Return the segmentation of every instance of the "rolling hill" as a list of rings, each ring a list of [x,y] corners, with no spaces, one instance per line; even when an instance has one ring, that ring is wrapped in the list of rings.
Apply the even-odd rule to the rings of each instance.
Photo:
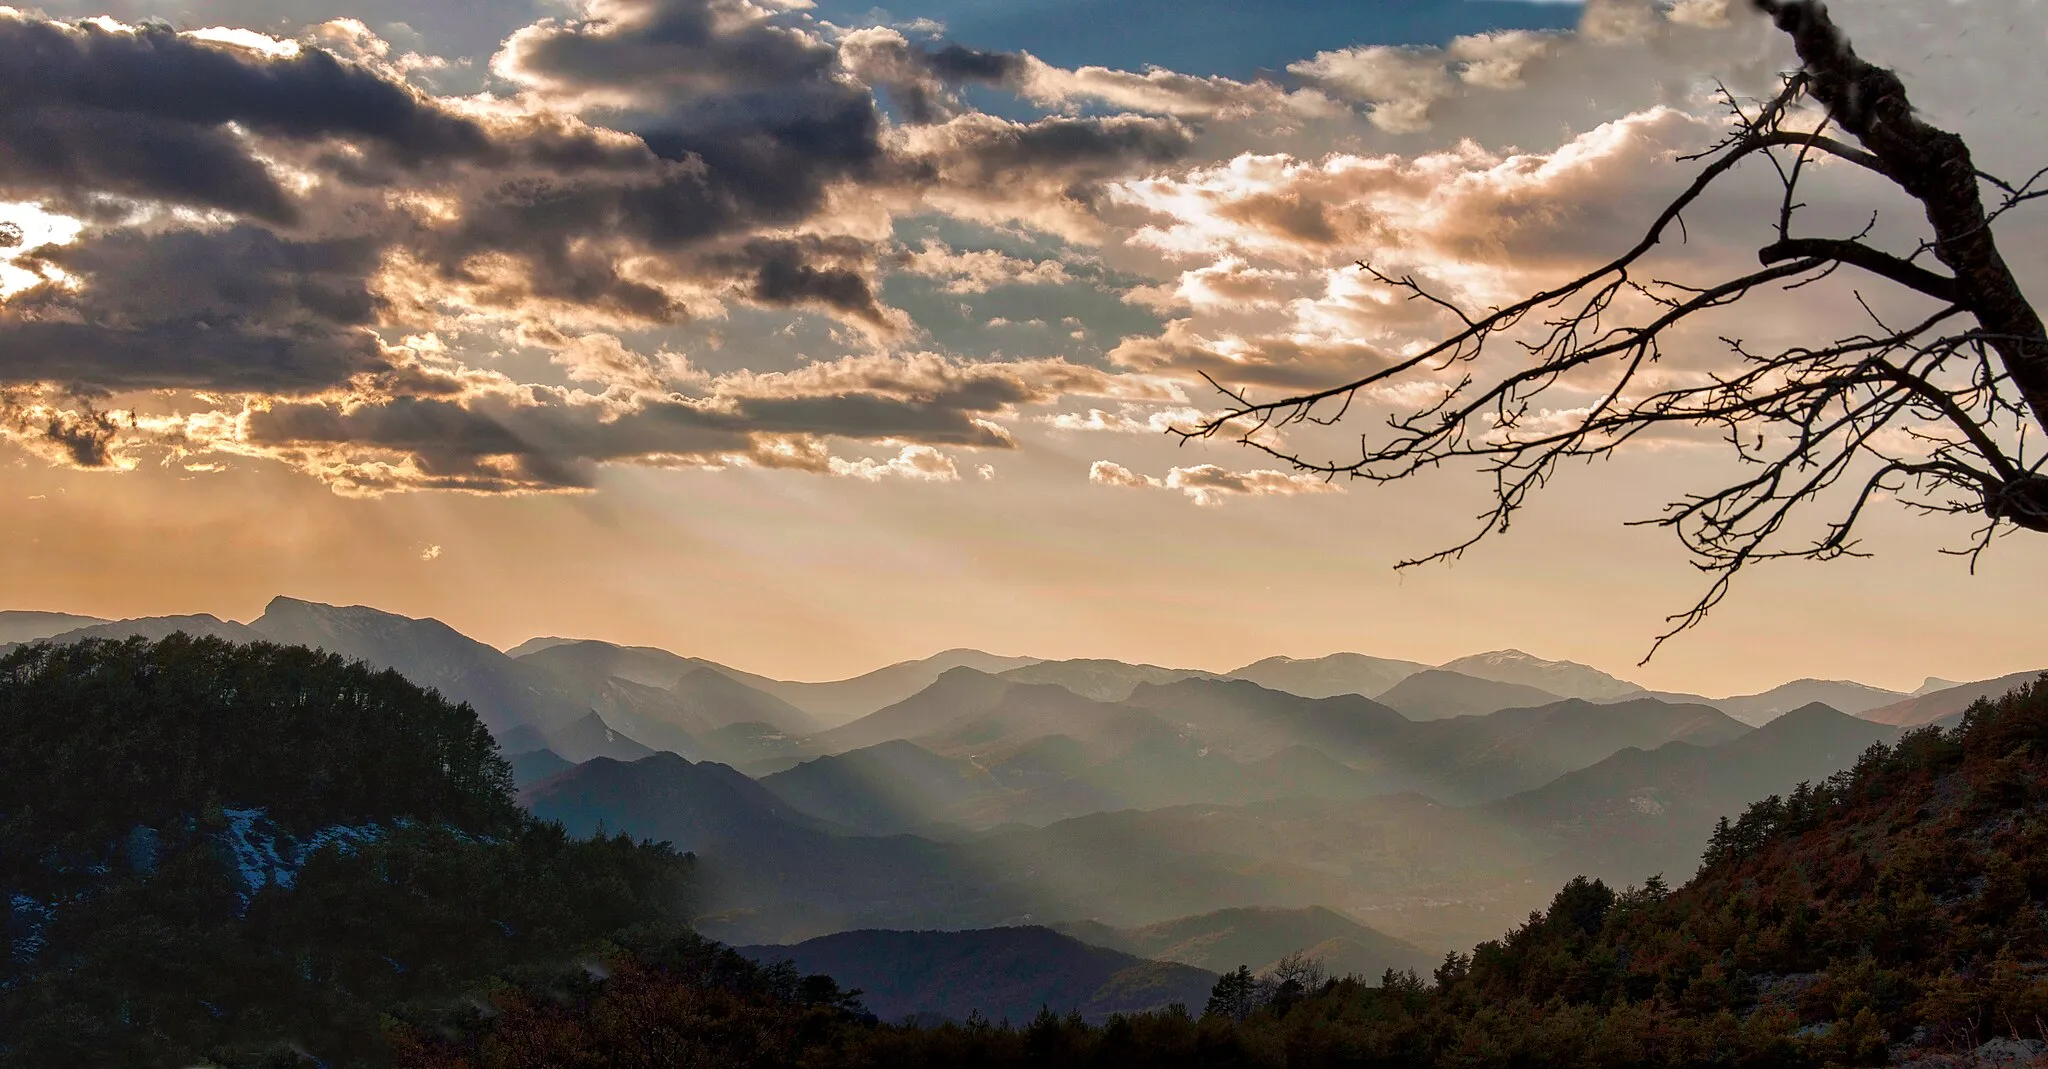
[[[507,760],[511,768],[514,786],[520,789],[572,768],[575,764],[551,750],[543,748],[510,755]]]
[[[1625,698],[1642,694],[1645,688],[1576,662],[1545,660],[1517,650],[1502,650],[1459,658],[1437,666],[1438,670],[1499,682],[1531,687],[1561,697],[1599,701]]]
[[[1894,740],[1899,730],[1846,715],[1819,704],[1786,713],[1753,732],[1710,747],[1680,741],[1652,749],[1629,748],[1538,788],[1485,806],[1484,811],[1517,828],[1591,874],[1630,884],[1660,871],[1673,880],[1690,876],[1701,846],[1716,820],[1739,810],[1751,800],[1789,791],[1800,781],[1818,781],[1852,765],[1870,744]]]
[[[1786,683],[1761,693],[1713,700],[1712,704],[1729,715],[1748,724],[1759,726],[1786,712],[1813,704],[1821,704],[1850,715],[1860,715],[1870,710],[1893,704],[1907,697],[1903,694],[1850,681],[1803,679]]]
[[[664,689],[680,689],[710,702],[718,721],[712,727],[743,721],[769,722],[795,734],[808,734],[838,726],[905,699],[929,686],[946,672],[961,667],[991,674],[1034,663],[1034,659],[1003,657],[962,649],[945,651],[927,658],[897,663],[848,679],[824,682],[796,682],[772,679],[699,658],[687,657],[651,647],[627,647],[594,640],[548,640],[534,640],[515,648],[520,660],[542,665],[557,673],[585,680],[587,686],[613,676]],[[732,683],[726,687],[703,674],[707,671]]]
[[[1378,701],[1412,720],[1425,720],[1485,714],[1508,708],[1538,706],[1559,700],[1560,695],[1523,684],[1488,679],[1440,669],[1432,669],[1410,675],[1378,697]]]
[[[1059,1014],[1074,1013],[1097,1022],[1112,1014],[1164,1009],[1177,1003],[1198,1013],[1216,979],[1214,973],[1183,964],[1147,960],[1122,951],[1094,946],[1046,927],[1026,926],[950,932],[861,930],[832,934],[789,946],[742,946],[739,953],[761,962],[793,961],[800,972],[830,974],[843,986],[858,988],[868,1009],[886,1021],[912,1017],[964,1021],[975,1015],[992,1022],[1027,1023],[1043,1009]]]
[[[1008,792],[988,771],[967,759],[942,757],[907,741],[896,740],[817,759],[760,779],[761,785],[794,808],[874,836],[907,832],[948,820],[959,811]]]
[[[1416,672],[1427,670],[1430,666],[1408,661],[1380,658],[1354,653],[1336,653],[1318,658],[1304,659],[1276,656],[1248,664],[1228,674],[1232,678],[1244,679],[1268,688],[1313,698],[1352,694],[1375,698]]]
[[[109,622],[100,618],[64,613],[21,610],[0,611],[0,645],[30,642]]]
[[[1118,929],[1090,921],[1058,925],[1059,929],[1087,942],[1156,960],[1178,962],[1222,974],[1243,965],[1259,973],[1289,953],[1308,952],[1321,960],[1327,972],[1334,976],[1355,975],[1375,980],[1388,968],[1426,970],[1438,964],[1437,956],[1365,926],[1322,906],[1294,909],[1266,908],[1231,908],[1130,929]]]
[[[35,638],[65,643],[95,639],[117,640],[135,638],[156,641],[180,632],[196,637],[211,637],[237,642],[257,641],[267,637],[240,623],[222,620],[210,614],[190,614],[159,617],[147,617],[92,623],[82,627]]]
[[[594,712],[543,734],[547,749],[575,764],[601,757],[623,761],[633,761],[652,755],[656,750],[616,730]]]
[[[1108,659],[1073,659],[1058,661],[1043,661],[1002,671],[1000,677],[1021,683],[1058,685],[1076,694],[1097,701],[1112,702],[1126,700],[1139,686],[1164,684],[1190,679],[1216,679],[1217,675],[1199,670],[1167,668],[1146,664],[1132,664]]]
[[[930,685],[897,703],[815,737],[816,744],[827,752],[841,752],[895,740],[910,740],[941,753],[971,751],[1005,740],[1023,740],[1056,733],[1087,738],[1112,729],[1118,706],[1085,698],[1053,683],[1020,683],[964,666],[947,671]]]
[[[1866,710],[1859,714],[1862,718],[1878,723],[1907,728],[1931,724],[1960,714],[1976,701],[1994,699],[2018,688],[2031,684],[2048,669],[2019,672],[1994,679],[1963,684],[1907,698],[1889,705]]]
[[[1753,730],[1709,706],[1675,705],[1653,699],[1642,698],[1602,704],[1573,698],[1531,708],[1508,709],[1484,715],[1427,721],[1414,725],[1408,745],[1411,763],[1430,770],[1445,800],[1479,801],[1538,786],[1572,770],[1584,768],[1626,747],[1652,748],[1676,741],[1710,745],[1742,737]]]
[[[1208,745],[1243,759],[1261,758],[1291,746],[1311,746],[1341,760],[1372,759],[1377,744],[1411,727],[1407,718],[1387,706],[1355,694],[1312,699],[1265,688],[1244,680],[1194,679],[1162,685],[1141,685],[1124,704],[1143,710]]]

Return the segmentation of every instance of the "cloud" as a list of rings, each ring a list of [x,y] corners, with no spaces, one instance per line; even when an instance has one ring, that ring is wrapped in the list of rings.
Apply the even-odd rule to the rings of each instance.
[[[1421,144],[1449,139],[1426,128],[1581,90],[1592,48],[1622,59],[1717,34],[1658,15],[1646,36],[1615,46],[1576,35],[1499,34],[1460,39],[1441,50],[1343,50],[1296,65],[1308,88],[1163,70],[1061,69],[1029,56],[822,23],[797,0],[592,0],[514,31],[492,55],[493,93],[439,98],[423,87],[447,63],[396,49],[359,20],[329,20],[291,40],[229,24],[188,32],[0,14],[0,194],[76,225],[25,231],[0,292],[0,385],[15,390],[7,436],[61,462],[119,467],[147,449],[275,459],[353,493],[426,488],[521,492],[588,488],[605,465],[766,466],[863,479],[961,449],[1013,448],[1005,423],[1046,418],[1072,429],[1148,426],[1197,376],[1285,388],[1381,365],[1429,314],[1366,292],[1343,266],[1353,254],[1379,252],[1469,295],[1590,255],[1650,193],[1661,154],[1711,127],[1654,107],[1540,153],[1480,141],[1394,155],[1379,128],[1340,133],[1359,103]],[[953,295],[1107,279],[1129,302],[1100,320],[1087,302],[1047,312],[1043,294],[1003,293],[1000,318],[1047,328],[1001,333],[1004,344],[1082,346],[1122,334],[1103,368],[1057,359],[972,361],[917,350],[937,343],[883,296],[890,271],[928,278]],[[1055,248],[1028,256],[931,240],[905,250],[898,233],[957,234],[993,227],[1003,248]],[[1060,115],[982,114],[968,88],[997,89]],[[1106,399],[1080,411],[1027,411],[1079,397]],[[717,347],[715,376],[692,361]],[[1162,328],[1132,304],[1172,316]],[[1712,22],[1703,0],[1685,18]]]
[[[1443,263],[1515,267],[1582,265],[1612,255],[1615,241],[1632,242],[1681,175],[1673,165],[1677,155],[1714,143],[1723,124],[1661,106],[1602,124],[1547,152],[1492,152],[1470,143],[1413,156],[1332,154],[1317,159],[1245,154],[1222,164],[1119,184],[1112,196],[1155,217],[1134,239],[1173,255],[1329,264],[1332,259],[1422,257]]]
[[[1111,461],[1099,460],[1090,465],[1089,482],[1108,487],[1177,490],[1199,506],[1214,507],[1236,496],[1276,496],[1341,492],[1341,487],[1318,476],[1292,474],[1270,470],[1234,471],[1212,464],[1171,468],[1164,479],[1140,474]]]
[[[1094,407],[1081,412],[1063,412],[1043,417],[1042,422],[1057,430],[1141,434],[1163,434],[1173,429],[1191,427],[1206,419],[1208,414],[1199,409],[1184,406],[1146,411],[1141,405],[1124,404],[1115,413]]]
[[[552,362],[565,368],[572,380],[608,387],[615,386],[638,392],[657,393],[665,387],[665,378],[654,362],[646,357],[627,349],[616,335],[593,333],[578,337],[557,349],[549,356]]]
[[[1319,54],[1311,59],[1290,64],[1289,71],[1348,98],[1372,104],[1369,116],[1373,124],[1390,133],[1410,133],[1428,128],[1428,107],[1451,92],[1452,81],[1440,52],[1388,46],[1366,46]]]
[[[911,42],[895,28],[873,27],[849,31],[839,38],[840,57],[849,73],[886,92],[910,123],[927,123],[951,118],[962,110],[957,90],[966,84],[1001,85],[1021,75],[1026,59],[1018,54],[984,52],[952,43],[936,49]]]
[[[1229,120],[1261,113],[1288,112],[1304,116],[1335,115],[1340,108],[1317,90],[1288,90],[1267,80],[1245,82],[1219,76],[1196,76],[1155,67],[1137,72],[1094,66],[1062,69],[1025,52],[987,52],[952,44],[934,50],[911,42],[894,29],[876,27],[850,31],[839,42],[847,69],[871,84],[885,89],[913,123],[924,123],[953,117],[961,111],[957,90],[966,84],[999,87],[1045,108],[1072,109],[1091,104],[1118,110],[1194,120]]]
[[[1057,259],[1029,260],[1011,256],[998,250],[956,251],[942,242],[928,240],[900,259],[900,269],[909,274],[944,280],[943,291],[956,294],[984,293],[999,286],[1018,285],[1063,285],[1073,280],[1067,272],[1065,263]]]
[[[1338,100],[1367,106],[1369,122],[1386,133],[1415,136],[1442,122],[1500,130],[1506,138],[1520,139],[1527,133],[1484,121],[1489,110],[1511,123],[1523,109],[1548,108],[1553,119],[1580,106],[1594,95],[1635,109],[1690,93],[1692,79],[1709,70],[1743,91],[1765,91],[1778,68],[1769,58],[1778,43],[1758,19],[1730,20],[1727,0],[1688,0],[1664,5],[1645,0],[1587,0],[1575,32],[1500,31],[1455,37],[1445,46],[1360,46],[1327,51],[1289,65],[1289,72]],[[1520,90],[1521,101],[1502,93]]]
[[[203,36],[181,35],[161,26],[123,27],[105,22],[59,23],[0,8],[0,197],[58,202],[74,212],[90,212],[103,194],[225,211],[274,223],[292,223],[302,210],[298,199],[256,149],[257,140],[300,146],[345,144],[370,166],[412,168],[443,160],[484,158],[492,151],[491,139],[479,124],[449,112],[421,95],[319,49],[258,51]]]
[[[54,464],[81,469],[118,469],[133,465],[115,452],[118,430],[114,415],[97,410],[90,400],[63,396],[61,392],[0,387],[0,440],[11,441]]]
[[[1204,336],[1190,319],[1176,319],[1158,335],[1126,337],[1108,353],[1110,361],[1135,371],[1198,378],[1204,375],[1221,383],[1298,389],[1353,378],[1388,365],[1389,355],[1375,344],[1343,336],[1274,333],[1250,336],[1226,333]]]
[[[903,447],[896,456],[884,461],[867,458],[851,461],[836,457],[831,458],[829,467],[832,474],[873,482],[889,478],[928,482],[954,482],[960,479],[954,459],[929,446],[912,445]]]
[[[745,294],[759,304],[775,307],[819,307],[892,334],[907,327],[902,315],[882,306],[868,272],[875,257],[874,245],[852,238],[756,238],[732,253],[715,259],[751,279]]]
[[[1188,119],[1236,119],[1259,113],[1290,112],[1305,116],[1332,115],[1339,109],[1322,93],[1312,90],[1287,90],[1269,81],[1243,82],[1219,76],[1195,76],[1155,67],[1141,73],[1093,66],[1065,70],[1025,54],[1005,82],[1021,96],[1046,106],[1060,107],[1089,102],[1123,110]]]
[[[493,72],[567,106],[658,112],[745,93],[785,94],[794,88],[813,90],[826,84],[835,64],[835,51],[811,33],[775,21],[791,5],[740,0],[585,0],[577,18],[545,20],[515,32],[492,61]]]
[[[240,226],[219,230],[101,231],[74,244],[42,247],[16,258],[17,266],[77,281],[49,280],[11,296],[0,308],[0,384],[58,383],[96,391],[183,388],[296,394],[324,390],[391,366],[374,337],[361,329],[376,319],[380,302],[366,283],[380,250],[366,239],[292,241],[260,227]]]
[[[1183,265],[1177,280],[1126,294],[1175,317],[1156,333],[1127,336],[1107,354],[1119,366],[1148,373],[1290,390],[1327,386],[1372,372],[1450,329],[1457,322],[1441,307],[1374,279],[1349,261],[1362,258],[1392,278],[1414,277],[1431,292],[1477,310],[1500,305],[1584,270],[1631,246],[1689,174],[1676,157],[1714,142],[1724,129],[1722,122],[1659,106],[1602,124],[1547,152],[1492,152],[1473,144],[1418,155],[1333,153],[1316,159],[1244,154],[1224,163],[1120,184],[1110,196],[1146,214],[1131,240]],[[1693,270],[1733,270],[1753,260],[1777,196],[1763,181],[1739,182],[1688,214],[1688,242],[1654,265],[1663,273],[1681,258]],[[1823,166],[1808,179],[1817,196],[1832,182],[1860,179]]]
[[[895,476],[929,481],[958,478],[954,462],[937,448],[1010,449],[1017,444],[999,420],[1014,418],[1020,409],[1077,394],[1167,401],[1178,394],[1172,387],[1056,360],[972,365],[934,355],[852,357],[791,371],[691,378],[692,394],[655,389],[647,363],[608,335],[579,337],[560,351],[581,375],[613,387],[601,393],[488,379],[469,382],[461,392],[439,396],[363,393],[337,398],[257,400],[235,418],[142,421],[134,444],[172,447],[186,454],[215,453],[276,460],[353,495],[428,489],[526,493],[589,489],[605,464],[714,468],[747,465],[869,480]],[[894,444],[899,452],[887,461],[833,456],[834,441]]]
[[[1103,231],[1098,209],[1106,203],[1108,189],[1115,181],[1182,159],[1193,146],[1192,131],[1175,119],[1128,115],[1093,118],[1055,117],[1026,122],[971,112],[946,122],[904,130],[904,154],[919,171],[924,203],[956,217],[994,224],[1022,223],[1075,241],[1093,242]]]
[[[1115,487],[1140,487],[1161,485],[1158,481],[1136,474],[1126,467],[1107,460],[1097,460],[1090,465],[1089,480],[1099,485]]]

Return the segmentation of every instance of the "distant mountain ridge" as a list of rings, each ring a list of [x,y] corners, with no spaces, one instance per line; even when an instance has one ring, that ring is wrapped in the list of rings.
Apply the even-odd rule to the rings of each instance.
[[[1711,747],[1675,742],[1653,749],[1626,748],[1599,762],[1564,775],[1543,786],[1487,805],[1485,811],[1523,828],[1593,871],[1638,880],[1656,870],[1674,877],[1689,876],[1702,842],[1715,821],[1768,794],[1789,792],[1799,781],[1817,781],[1854,764],[1859,754],[1873,743],[1894,741],[1900,731],[1814,704],[1786,713],[1753,732]]]
[[[1642,693],[1645,688],[1576,662],[1544,660],[1518,650],[1501,650],[1458,658],[1438,666],[1439,670],[1493,681],[1530,687],[1561,697],[1597,701],[1630,697]]]
[[[25,610],[0,611],[0,645],[30,642],[51,637],[82,628],[110,622],[100,618],[65,613]]]
[[[1439,963],[1437,957],[1402,940],[1395,939],[1322,906],[1299,908],[1230,908],[1129,929],[1118,929],[1093,922],[1067,923],[1055,927],[1087,942],[1161,961],[1179,962],[1222,974],[1242,965],[1259,973],[1290,953],[1305,952],[1320,959],[1327,973],[1334,976],[1356,975],[1375,980],[1388,968],[1426,970]]]
[[[1789,711],[1814,704],[1823,704],[1834,710],[1851,715],[1860,715],[1869,710],[1891,704],[1908,697],[1902,693],[1850,681],[1802,679],[1792,681],[1758,694],[1715,700],[1711,703],[1742,722],[1760,726]]]
[[[1912,695],[1844,680],[1799,679],[1756,693],[1719,698],[1652,690],[1577,662],[1545,659],[1514,649],[1467,655],[1438,665],[1345,652],[1312,658],[1268,657],[1224,673],[1086,658],[1056,661],[955,648],[836,681],[810,682],[780,680],[656,648],[550,636],[531,638],[498,655],[580,681],[566,711],[541,700],[551,727],[594,710],[630,734],[660,733],[600,691],[611,677],[667,691],[696,669],[708,669],[745,687],[714,702],[714,724],[679,725],[692,736],[732,723],[764,721],[796,737],[836,728],[912,696],[960,666],[1025,682],[1050,682],[1095,700],[1121,701],[1139,686],[1189,679],[1238,678],[1312,699],[1355,693],[1400,708],[1412,718],[1474,714],[1543,703],[1535,693],[1503,689],[1515,685],[1557,697],[1609,702],[1638,697],[1711,705],[1753,726],[1815,700],[1858,716],[1961,685],[1931,677]],[[342,607],[278,597],[247,625],[203,614],[114,621],[50,612],[0,612],[0,649],[25,641],[81,637],[162,636],[177,630],[238,640],[317,641],[324,648],[417,673],[427,685],[452,688],[499,726],[535,720],[516,694],[492,694],[480,679],[431,678],[452,669],[429,656],[401,656],[396,643],[377,640],[373,632],[392,629],[474,663],[498,652],[435,620],[410,618],[363,606]],[[681,738],[642,741],[679,752],[696,752]],[[727,711],[726,699],[737,696],[754,707]],[[530,678],[509,688],[514,692],[536,685]],[[1455,685],[1432,671],[1463,677]],[[1394,688],[1425,675],[1398,694]],[[483,674],[504,674],[501,663]]]
[[[1525,684],[1484,678],[1444,669],[1431,669],[1409,675],[1377,699],[1413,720],[1429,720],[1485,714],[1512,707],[1534,707],[1560,700],[1561,695]]]
[[[1083,697],[1098,701],[1111,702],[1125,700],[1140,686],[1165,684],[1188,679],[1220,679],[1218,675],[1201,670],[1168,668],[1147,664],[1134,664],[1102,659],[1073,659],[1058,661],[1044,661],[996,673],[1002,678],[1024,683],[1055,684]]]
[[[1866,710],[1857,715],[1873,722],[1908,728],[1930,724],[1958,715],[1979,699],[1994,699],[2020,687],[2030,684],[2048,669],[2036,669],[1987,680],[1962,684],[1909,697],[1892,704]]]
[[[510,651],[513,656],[591,678],[614,675],[666,689],[697,669],[710,669],[802,713],[805,730],[821,730],[842,725],[899,701],[931,685],[946,672],[961,666],[993,674],[1038,663],[1034,658],[997,656],[970,649],[946,650],[923,659],[895,663],[861,675],[837,681],[807,682],[777,680],[700,658],[686,657],[652,647],[628,647],[600,641],[549,638],[529,640]],[[788,717],[761,717],[779,723]]]
[[[1355,653],[1335,653],[1323,657],[1306,659],[1277,656],[1254,662],[1228,673],[1230,677],[1247,680],[1269,688],[1313,698],[1335,696],[1349,693],[1376,698],[1409,676],[1431,667],[1417,662],[1374,657]]]
[[[1125,952],[1091,945],[1047,927],[1022,926],[963,931],[908,931],[858,930],[823,936],[790,946],[740,946],[738,952],[765,964],[792,960],[800,972],[829,974],[843,985],[860,989],[865,1006],[883,1020],[898,1021],[908,1017],[961,1021],[975,1017],[1022,1026],[1044,1009],[1099,1022],[1111,1014],[1163,1009],[1176,1003],[1198,1014],[1217,976],[1212,972],[1182,964],[1147,960]]]

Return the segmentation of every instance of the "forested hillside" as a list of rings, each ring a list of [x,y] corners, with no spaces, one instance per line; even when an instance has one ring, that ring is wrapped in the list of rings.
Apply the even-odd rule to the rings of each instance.
[[[610,984],[564,979],[549,999],[539,990],[500,997],[502,1011],[452,1038],[414,1034],[407,1066],[676,1065],[663,1053],[718,1042],[738,1066],[1288,1066],[1801,1066],[2012,1063],[2041,1057],[2048,1009],[2048,933],[2042,913],[2048,885],[2048,681],[2040,683],[1971,710],[1958,728],[1911,731],[1894,745],[1872,744],[1850,770],[1756,803],[1717,831],[1700,875],[1675,892],[1658,879],[1620,892],[1596,880],[1571,880],[1544,910],[1502,937],[1448,958],[1428,977],[1390,971],[1378,979],[1323,979],[1306,969],[1276,983],[1237,973],[1220,979],[1206,1008],[1117,1017],[1100,1026],[1047,1013],[1018,1029],[976,1023],[929,1028],[878,1025],[779,990],[759,973],[718,974],[622,956]]]
[[[0,965],[0,1066],[378,1064],[390,1057],[379,1020],[414,1017],[528,969],[603,950],[607,936],[629,928],[674,925],[686,901],[688,860],[669,849],[613,837],[579,841],[526,815],[511,799],[510,770],[474,713],[387,672],[300,648],[177,636],[22,648],[0,659],[0,894],[8,901],[8,956]]]

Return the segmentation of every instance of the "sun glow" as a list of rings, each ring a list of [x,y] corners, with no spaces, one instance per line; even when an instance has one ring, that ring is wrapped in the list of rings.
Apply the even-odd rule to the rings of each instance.
[[[0,202],[0,227],[6,227],[7,238],[12,239],[18,231],[18,240],[0,246],[0,300],[44,281],[64,283],[70,281],[70,276],[54,267],[43,265],[34,270],[19,266],[16,261],[25,253],[45,246],[69,244],[83,230],[84,224],[79,220],[45,211],[40,205],[30,203]]]

